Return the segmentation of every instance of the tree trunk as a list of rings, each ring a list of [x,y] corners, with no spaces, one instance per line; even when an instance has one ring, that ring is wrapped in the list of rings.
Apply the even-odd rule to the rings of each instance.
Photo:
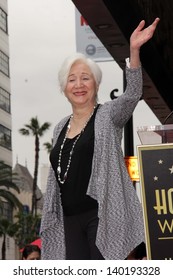
[[[3,238],[2,247],[2,260],[6,260],[6,236],[7,235],[3,234]]]
[[[36,215],[37,211],[37,200],[36,196],[37,182],[38,173],[39,157],[39,137],[37,134],[35,137],[35,167],[34,171],[33,186],[32,204],[32,208],[31,213],[35,215]]]

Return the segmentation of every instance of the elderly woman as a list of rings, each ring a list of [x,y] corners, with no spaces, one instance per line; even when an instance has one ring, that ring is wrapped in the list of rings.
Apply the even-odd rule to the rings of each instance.
[[[122,128],[131,116],[142,94],[142,74],[140,62],[140,47],[152,37],[159,21],[158,17],[149,27],[144,28],[145,22],[141,21],[132,34],[130,40],[130,59],[127,63],[126,70],[127,87],[123,95],[102,105],[97,103],[97,95],[102,76],[101,70],[95,62],[81,54],[76,54],[66,59],[59,73],[59,81],[61,89],[72,106],[72,114],[61,120],[54,129],[54,146],[50,155],[51,165],[48,180],[41,225],[42,247],[42,259],[59,259],[78,260],[124,259],[128,258],[138,245],[145,241],[144,237],[143,220],[141,206],[126,169],[121,148]]]

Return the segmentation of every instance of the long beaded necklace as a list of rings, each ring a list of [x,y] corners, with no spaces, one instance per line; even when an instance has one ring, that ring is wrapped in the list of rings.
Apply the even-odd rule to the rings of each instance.
[[[73,115],[70,116],[70,118],[65,135],[65,136],[62,143],[60,147],[60,150],[58,160],[58,164],[57,171],[58,179],[61,184],[64,184],[67,178],[67,176],[71,163],[72,155],[77,142],[78,141],[80,137],[83,133],[87,125],[94,113],[96,106],[97,105],[95,105],[92,112],[87,120],[84,125],[84,126],[79,134],[74,141],[70,152],[69,157],[67,164],[66,170],[64,174],[63,179],[61,177],[61,165],[62,153],[64,146],[65,142],[67,138],[68,133],[71,127],[71,121],[73,117]]]

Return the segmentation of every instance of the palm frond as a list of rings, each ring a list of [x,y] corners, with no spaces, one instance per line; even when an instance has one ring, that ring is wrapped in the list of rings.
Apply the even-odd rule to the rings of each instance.
[[[18,192],[19,193],[20,193],[20,189],[19,188],[14,182],[6,180],[0,180],[0,187],[2,187],[2,186],[7,188],[10,189],[10,188]]]
[[[51,151],[53,146],[50,142],[46,142],[42,144],[45,146],[45,147],[49,155]]]
[[[39,122],[36,116],[35,118],[31,118],[30,123],[31,128],[34,130],[38,130],[40,126]]]
[[[30,133],[28,129],[22,128],[20,130],[19,128],[19,132],[23,135],[27,135],[26,136],[30,135]]]
[[[0,197],[3,198],[9,202],[10,202],[13,207],[15,208],[19,207],[17,208],[21,209],[23,208],[23,206],[22,204],[19,200],[14,194],[7,190],[1,189],[0,190]]]
[[[0,218],[0,236],[4,235],[5,234],[11,236],[9,237],[13,237],[17,231],[18,229],[18,225],[16,223],[12,223],[12,222],[5,218]]]
[[[45,131],[49,129],[51,125],[49,122],[45,122],[39,129],[39,136],[42,136],[43,135]]]

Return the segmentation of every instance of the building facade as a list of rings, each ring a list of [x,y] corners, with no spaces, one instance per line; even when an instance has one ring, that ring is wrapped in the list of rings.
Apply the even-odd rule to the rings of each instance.
[[[11,131],[12,125],[11,126],[12,121],[11,116],[11,99],[10,78],[9,55],[9,47],[8,24],[8,13],[7,0],[0,0],[0,160],[3,160],[5,164],[9,165],[7,166],[12,166],[12,146],[11,135],[12,135]]]
[[[16,163],[14,168],[13,171],[15,175],[16,173],[16,180],[14,180],[14,181],[19,188],[20,189],[20,193],[18,194],[16,194],[16,196],[20,201],[23,205],[24,207],[28,209],[28,211],[31,211],[33,187],[33,178],[29,171],[27,167],[22,165],[18,163]],[[42,211],[43,203],[43,196],[42,192],[38,186],[37,187],[36,191],[37,207],[37,214],[41,215]]]
[[[11,100],[10,75],[9,56],[10,58],[9,51],[9,45],[8,22],[8,0],[0,0],[0,161],[3,161],[7,169],[12,170],[12,128],[11,105]],[[6,237],[6,259],[14,259],[15,246],[13,238]],[[8,204],[5,200],[3,203],[3,210],[1,208],[1,215],[3,211],[3,215],[6,219],[12,219],[12,208],[10,208]],[[2,238],[0,238],[0,249],[2,244]]]

